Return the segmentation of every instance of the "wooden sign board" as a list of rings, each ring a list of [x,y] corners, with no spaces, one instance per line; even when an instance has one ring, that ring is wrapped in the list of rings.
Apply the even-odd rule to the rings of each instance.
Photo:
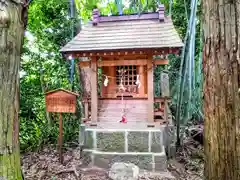
[[[76,93],[74,93],[70,91],[68,91],[64,89],[57,89],[46,93],[46,98],[45,96],[46,102],[46,109],[48,112],[52,112],[69,113],[75,113],[76,109],[76,97],[79,95]]]

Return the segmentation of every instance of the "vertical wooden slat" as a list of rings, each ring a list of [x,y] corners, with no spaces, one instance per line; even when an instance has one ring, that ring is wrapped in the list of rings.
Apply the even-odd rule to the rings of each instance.
[[[115,93],[114,88],[115,90],[116,84],[115,79],[113,78],[109,78],[109,82],[107,88],[106,87],[107,91],[107,94],[111,93],[109,94]],[[115,68],[113,67],[108,67],[108,74],[107,75],[111,76],[109,77],[114,77],[115,73]]]
[[[152,56],[150,55],[148,56],[147,71],[148,69],[147,74],[147,82],[148,98],[148,122],[152,123],[153,122],[154,122],[154,94],[153,77],[153,69]]]
[[[148,73],[147,70],[147,66],[148,65],[144,66],[144,78],[143,76],[144,80],[144,92],[146,95],[148,91],[146,90],[148,89],[147,86],[147,77]]]
[[[101,93],[101,97],[106,97],[107,91],[107,87],[104,86],[104,82],[106,77],[104,76],[102,76],[103,80],[102,78],[102,86]],[[107,67],[102,67],[102,74],[107,75]]]
[[[59,116],[59,135],[58,139],[59,149],[59,160],[62,165],[63,162],[62,147],[63,141],[63,124],[62,117],[62,113],[60,113]]]
[[[91,121],[94,123],[96,123],[98,118],[97,117],[98,105],[98,101],[97,84],[97,59],[96,57],[92,57],[91,62]]]
[[[129,82],[131,74],[130,73],[131,66],[128,66],[128,68],[127,72],[128,70],[127,75],[128,73],[127,78],[127,82],[128,80],[127,84],[129,87],[130,83],[131,82]]]
[[[140,80],[140,85],[141,83],[139,90],[139,92],[140,96],[144,96],[145,93],[144,88],[145,84],[144,83],[144,66],[139,66],[139,72],[140,78],[139,76]]]
[[[100,92],[99,90],[100,94],[99,92],[99,97],[102,97],[102,92],[104,88],[104,84],[102,82],[100,85]],[[104,78],[101,74],[99,78],[98,76],[97,78],[102,80],[99,81],[104,82],[105,76]],[[97,69],[101,69],[101,72],[103,72],[103,67],[98,67],[97,65]],[[98,88],[98,84],[97,82],[97,86]]]

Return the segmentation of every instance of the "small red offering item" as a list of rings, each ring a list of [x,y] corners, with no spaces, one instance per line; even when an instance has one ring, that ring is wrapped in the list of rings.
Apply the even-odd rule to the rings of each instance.
[[[159,108],[160,113],[161,112],[164,112],[164,108],[160,107],[162,108]]]
[[[126,115],[125,117],[123,114],[122,119],[120,122],[121,123],[127,123]]]

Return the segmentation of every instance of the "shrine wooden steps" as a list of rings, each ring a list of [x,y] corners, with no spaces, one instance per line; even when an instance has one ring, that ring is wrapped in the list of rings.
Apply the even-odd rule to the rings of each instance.
[[[133,99],[135,100],[101,100],[99,104],[98,113],[98,121],[101,122],[116,122],[120,121],[123,115],[125,115],[128,122],[148,122],[148,101],[144,100],[137,100]],[[171,118],[170,114],[168,114],[168,118],[164,120],[164,110],[155,110],[154,112],[154,116],[155,122],[160,122],[158,123],[164,124],[170,120],[171,123]]]
[[[120,121],[123,115],[125,115],[128,122],[147,122],[148,109],[148,105],[145,100],[127,100],[123,101],[119,100],[102,100],[100,103],[98,111],[98,118],[99,122],[115,122]]]

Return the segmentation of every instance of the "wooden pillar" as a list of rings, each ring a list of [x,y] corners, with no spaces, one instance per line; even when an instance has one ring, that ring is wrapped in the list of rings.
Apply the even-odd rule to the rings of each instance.
[[[153,123],[154,121],[154,89],[153,82],[154,84],[153,73],[153,67],[152,56],[148,56],[147,71],[148,69],[147,76],[147,82],[148,98],[148,121],[149,123]]]
[[[116,92],[116,79],[114,78],[110,78],[109,81],[108,87],[107,89],[108,97],[113,97],[114,94],[115,96]],[[108,67],[108,73],[110,74],[107,74],[111,77],[115,77],[115,73],[116,69],[114,65],[113,67]]]
[[[98,112],[98,101],[97,84],[97,69],[98,71],[97,66],[97,57],[92,57],[91,62],[91,121],[94,123],[96,123],[98,118],[97,116]]]
[[[145,66],[141,65],[139,67],[140,81],[141,85],[139,89],[139,96],[144,97],[145,93],[144,88],[145,85],[146,87],[146,84],[144,84],[144,67]]]

